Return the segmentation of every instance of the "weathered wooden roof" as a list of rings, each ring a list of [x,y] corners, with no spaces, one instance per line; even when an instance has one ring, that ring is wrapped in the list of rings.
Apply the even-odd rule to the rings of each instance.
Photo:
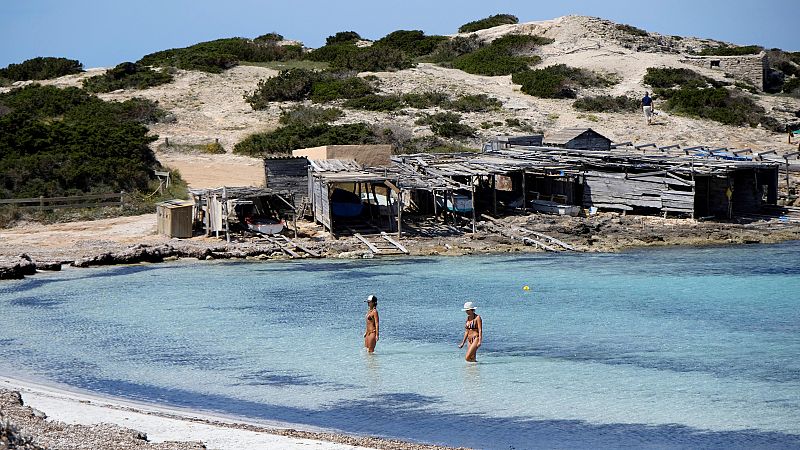
[[[556,132],[547,134],[544,136],[543,143],[547,144],[564,145],[570,141],[587,132],[594,133],[594,134],[610,141],[610,139],[597,132],[590,128],[565,128],[556,131]]]

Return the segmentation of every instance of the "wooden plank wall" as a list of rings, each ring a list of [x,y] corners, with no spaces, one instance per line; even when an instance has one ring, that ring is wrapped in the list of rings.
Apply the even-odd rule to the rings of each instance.
[[[655,175],[626,178],[626,174],[592,171],[587,171],[584,179],[583,206],[587,208],[591,206],[628,211],[644,208],[650,208],[658,210],[692,214],[694,205],[694,194],[690,187],[683,184],[692,182],[681,182],[665,175]]]
[[[330,230],[332,229],[330,209],[330,201],[328,195],[328,187],[323,181],[318,178],[314,178],[311,182],[313,193],[313,207],[315,220],[320,223],[321,223]]]
[[[308,184],[308,160],[304,158],[299,158],[273,159],[265,159],[265,171],[266,187],[279,191],[284,190],[294,193],[295,208],[300,208],[303,197],[309,197]]]

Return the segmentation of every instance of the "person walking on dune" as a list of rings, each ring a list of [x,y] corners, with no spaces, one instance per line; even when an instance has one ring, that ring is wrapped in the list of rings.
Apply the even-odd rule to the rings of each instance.
[[[374,295],[369,295],[366,301],[369,309],[366,315],[366,330],[364,334],[364,345],[367,349],[369,353],[373,353],[379,338],[379,317],[377,309],[377,297]]]
[[[647,91],[641,101],[642,109],[647,123],[649,126],[652,122],[652,117],[654,112],[654,108],[652,99]]]
[[[462,310],[466,312],[467,316],[465,324],[465,330],[463,339],[459,346],[459,349],[463,347],[465,343],[468,343],[468,347],[465,360],[469,362],[476,362],[476,353],[482,342],[482,318],[474,312],[476,308],[473,302],[466,302]]]

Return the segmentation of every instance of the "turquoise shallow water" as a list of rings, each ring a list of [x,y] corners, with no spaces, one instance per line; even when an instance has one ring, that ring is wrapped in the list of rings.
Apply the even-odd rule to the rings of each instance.
[[[0,372],[32,376],[121,397],[345,431],[436,443],[500,449],[540,447],[599,448],[644,447],[800,448],[800,242],[775,245],[726,248],[642,250],[618,254],[497,256],[369,261],[347,261],[183,263],[73,270],[0,284]],[[465,315],[460,309],[465,300],[475,301],[484,320],[485,339],[476,364],[466,363],[458,347]],[[378,294],[382,334],[375,356],[361,350],[366,296]]]

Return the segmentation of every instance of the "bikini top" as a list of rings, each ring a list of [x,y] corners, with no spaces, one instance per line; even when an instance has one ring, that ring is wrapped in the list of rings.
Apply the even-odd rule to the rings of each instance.
[[[476,329],[478,328],[477,321],[477,316],[475,319],[466,321],[465,325],[465,329]]]

